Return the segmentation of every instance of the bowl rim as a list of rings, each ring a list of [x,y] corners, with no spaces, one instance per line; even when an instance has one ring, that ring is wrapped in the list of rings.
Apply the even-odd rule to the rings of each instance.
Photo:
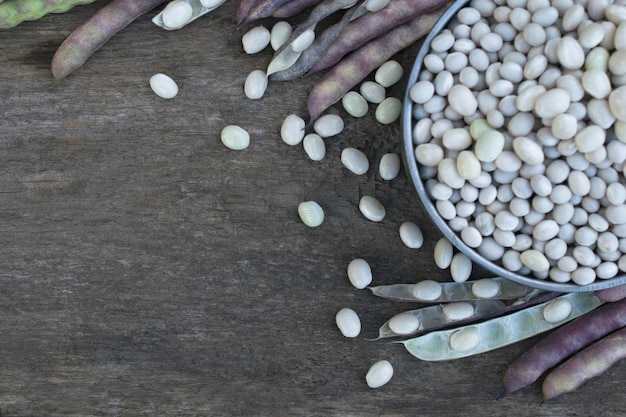
[[[585,292],[609,288],[626,283],[626,274],[607,279],[597,279],[592,284],[580,285],[573,283],[561,283],[549,280],[551,278],[542,279],[525,276],[512,272],[486,259],[475,250],[464,243],[457,233],[452,230],[444,219],[440,216],[427,192],[418,170],[417,162],[414,155],[414,145],[412,137],[413,125],[413,103],[409,95],[410,88],[416,82],[421,71],[424,58],[429,51],[431,42],[447,25],[460,9],[466,6],[471,0],[456,0],[442,15],[422,42],[407,81],[402,107],[403,157],[404,166],[423,206],[440,231],[458,250],[468,256],[472,261],[495,275],[535,289],[558,292]]]

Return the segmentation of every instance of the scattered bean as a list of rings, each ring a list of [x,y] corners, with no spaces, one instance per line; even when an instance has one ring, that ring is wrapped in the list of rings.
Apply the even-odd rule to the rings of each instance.
[[[356,337],[360,334],[361,330],[361,322],[359,317],[357,313],[352,309],[346,307],[339,310],[335,318],[336,324],[342,334],[346,337],[352,338]]]
[[[242,36],[242,44],[244,51],[248,54],[254,54],[259,52],[265,49],[269,45],[271,37],[271,33],[268,29],[261,25],[259,25],[254,27],[247,32]]]
[[[371,268],[369,264],[366,260],[359,258],[353,260],[349,263],[347,272],[349,280],[355,288],[360,289],[366,288],[372,281],[372,273]]]
[[[375,112],[375,116],[377,121],[382,124],[390,124],[396,121],[400,117],[402,109],[402,104],[400,100],[394,97],[387,97],[378,105]]]
[[[412,222],[406,222],[402,223],[399,229],[400,238],[405,245],[409,248],[414,249],[418,249],[422,247],[424,240],[423,235],[418,225]]]
[[[238,126],[234,125],[228,125],[222,129],[220,136],[222,143],[228,148],[234,150],[242,150],[248,147],[250,143],[250,136],[248,132],[242,128]]]
[[[320,136],[315,133],[310,133],[305,136],[302,141],[304,150],[310,159],[314,161],[320,161],[325,158],[326,151],[325,142]]]
[[[401,65],[397,61],[393,60],[389,60],[383,64],[376,70],[374,78],[377,83],[386,88],[390,87],[398,82],[402,78],[403,74],[403,69]]]
[[[366,195],[361,198],[359,204],[359,209],[364,216],[369,220],[375,222],[379,222],[383,220],[386,214],[386,210],[379,200],[372,196]]]
[[[307,201],[301,202],[298,206],[298,213],[301,219],[304,224],[310,227],[316,227],[320,226],[323,222],[324,218],[324,212],[321,206],[317,202],[313,201]]]
[[[268,80],[266,75],[264,71],[260,70],[252,70],[247,77],[244,84],[244,92],[247,98],[255,100],[262,98],[266,90],[268,84]]]
[[[347,147],[342,150],[341,157],[341,161],[344,166],[353,173],[357,175],[363,175],[368,171],[369,167],[369,162],[366,155],[361,151],[355,148]]]
[[[373,364],[369,369],[366,375],[366,381],[367,385],[371,388],[378,388],[388,383],[391,379],[393,375],[393,368],[390,362],[386,360],[382,360]]]
[[[360,87],[360,92],[363,97],[369,102],[375,104],[379,104],[385,99],[386,95],[386,91],[384,87],[377,83],[373,81],[364,81]]]
[[[301,118],[294,114],[289,114],[284,120],[281,126],[281,137],[285,143],[293,146],[299,144],[303,140],[305,133],[305,121]]]
[[[313,126],[314,130],[320,137],[325,138],[337,135],[343,131],[344,125],[343,119],[339,115],[331,114],[327,114],[318,118],[315,122]]]
[[[355,91],[350,91],[343,96],[342,100],[342,104],[347,113],[354,117],[363,117],[367,114],[368,108],[368,103],[362,95]]]
[[[178,93],[178,86],[174,80],[168,76],[161,73],[153,75],[150,79],[150,85],[154,93],[160,97],[166,99],[171,99],[175,97]]]
[[[381,178],[388,181],[392,180],[397,177],[399,173],[401,168],[401,164],[400,157],[395,153],[388,153],[383,155],[380,161],[379,166],[379,174]]]
[[[450,265],[453,255],[453,249],[452,245],[449,240],[445,238],[441,238],[436,244],[434,250],[434,259],[437,266],[441,269],[447,269]]]

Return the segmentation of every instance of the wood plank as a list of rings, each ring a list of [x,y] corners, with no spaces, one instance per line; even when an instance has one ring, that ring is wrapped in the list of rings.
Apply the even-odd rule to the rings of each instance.
[[[104,2],[99,2],[2,31],[0,85],[0,331],[0,416],[445,416],[551,416],[624,415],[626,402],[618,390],[626,375],[623,364],[574,393],[541,406],[539,383],[497,403],[501,377],[508,363],[535,340],[526,341],[492,353],[448,363],[420,363],[398,345],[367,341],[385,319],[407,307],[352,288],[346,278],[347,263],[360,256],[372,264],[376,283],[413,282],[424,278],[449,279],[448,272],[438,270],[431,257],[439,233],[429,221],[404,174],[390,182],[380,180],[375,167],[384,153],[400,151],[400,125],[379,126],[371,114],[363,119],[346,118],[346,131],[327,141],[327,157],[321,162],[308,161],[301,146],[285,146],[278,134],[283,118],[292,113],[304,115],[307,92],[315,78],[271,85],[262,101],[245,100],[242,89],[246,74],[269,63],[271,51],[250,57],[242,51],[233,21],[237,2],[233,1],[181,31],[167,32],[154,27],[147,14],[113,38],[80,69],[61,82],[53,83],[49,71],[50,58],[65,36]],[[365,336],[348,341],[335,329],[334,313],[346,305],[360,312]],[[219,130],[230,122],[241,125],[253,135],[249,150],[230,151],[219,142]],[[395,364],[395,377],[382,389],[370,390],[363,381],[370,363],[385,358]],[[364,150],[372,163],[368,174],[357,177],[340,166],[340,152],[347,145]],[[296,205],[307,198],[317,200],[326,210],[326,222],[316,230],[305,227],[297,217]],[[149,88],[148,78],[161,71],[178,81],[181,93],[173,100],[158,99]],[[417,221],[426,235],[423,248],[411,251],[399,242],[398,227],[405,220]],[[357,210],[359,197],[368,194],[377,196],[388,210],[382,223],[367,222]],[[414,50],[397,57],[409,66]],[[401,85],[391,93],[401,95]]]

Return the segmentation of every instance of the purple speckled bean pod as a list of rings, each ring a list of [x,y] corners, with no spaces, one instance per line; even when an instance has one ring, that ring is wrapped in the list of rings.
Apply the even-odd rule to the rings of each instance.
[[[566,358],[601,338],[609,333],[626,326],[626,299],[619,301],[602,305],[595,310],[564,325],[540,341],[513,361],[506,370],[503,379],[504,390],[499,399],[534,382],[547,370],[557,365]]]
[[[424,0],[420,1],[410,0],[395,0],[379,11],[371,13],[367,13],[361,17],[349,23],[339,37],[335,40],[324,54],[311,69],[309,73],[314,73],[330,67],[337,63],[347,54],[363,45],[367,42],[380,36],[386,32],[410,20],[416,16],[436,10],[445,6],[450,2],[446,0]]]
[[[296,15],[306,9],[317,5],[323,1],[321,0],[292,0],[285,4],[275,11],[272,16],[276,18],[280,18],[282,19],[291,17]]]
[[[255,1],[247,11],[243,19],[241,20],[238,19],[238,26],[242,26],[254,21],[269,17],[279,8],[291,0],[261,0],[259,1]]]
[[[237,25],[240,26],[253,6],[261,0],[241,0],[236,10],[236,14],[235,16]]]
[[[596,294],[600,300],[607,302],[615,302],[620,300],[626,298],[626,285],[621,285],[619,286],[596,291]]]
[[[589,380],[602,374],[615,364],[626,357],[626,328],[622,328],[584,349],[551,371],[545,378],[542,386],[543,400],[546,401],[560,395],[574,391]]]
[[[369,74],[398,52],[410,46],[426,34],[439,18],[441,11],[418,16],[410,21],[387,32],[381,36],[367,43],[345,57],[324,75],[313,87],[309,94],[308,100],[309,126],[327,109],[342,98],[344,94],[360,82]]]
[[[101,8],[71,33],[58,48],[53,57],[51,65],[52,74],[55,80],[60,80],[84,64],[89,57],[102,46],[115,34],[139,17],[165,2],[168,0],[115,0]]]

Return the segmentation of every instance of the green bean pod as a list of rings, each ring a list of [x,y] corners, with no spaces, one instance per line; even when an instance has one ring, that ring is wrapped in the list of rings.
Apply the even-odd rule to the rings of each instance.
[[[96,1],[94,0],[6,0],[0,3],[0,28],[9,28],[14,27],[25,21],[30,21],[39,19],[50,13],[63,13],[68,11],[78,5],[90,4]]]
[[[406,302],[437,303],[457,301],[468,301],[481,299],[481,297],[476,296],[472,290],[473,285],[479,281],[468,281],[464,282],[444,282],[440,283],[441,289],[441,296],[431,299],[421,298],[415,291],[417,284],[395,284],[370,287],[370,289],[374,295],[390,300]],[[499,290],[491,299],[510,300],[521,298],[534,292],[531,288],[500,277],[490,279],[499,286]]]
[[[422,333],[434,328],[438,328],[446,324],[455,322],[445,316],[443,305],[439,304],[412,310],[406,311],[400,314],[410,314],[418,319],[419,325],[412,334],[417,333]],[[466,302],[471,305],[474,312],[473,317],[488,313],[491,313],[505,308],[505,304],[501,301],[497,300],[475,300],[475,301]],[[383,324],[379,330],[379,335],[377,339],[403,336],[407,336],[410,334],[400,334],[393,331],[390,325],[391,318]]]
[[[567,299],[571,304],[571,311],[565,319],[554,323],[546,321],[543,316],[544,309],[551,301],[527,308],[511,314],[471,325],[452,329],[433,332],[401,342],[412,355],[424,361],[439,361],[455,359],[471,356],[500,348],[534,336],[557,327],[593,310],[604,303],[591,292],[578,292],[564,295],[555,299]],[[454,337],[470,330],[477,342],[465,349],[454,348]]]

